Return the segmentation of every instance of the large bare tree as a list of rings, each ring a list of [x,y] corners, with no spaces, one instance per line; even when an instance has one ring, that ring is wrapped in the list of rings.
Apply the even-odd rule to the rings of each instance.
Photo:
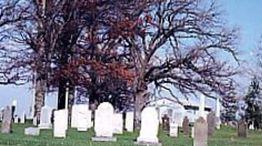
[[[126,29],[127,32],[132,32],[128,36],[122,35],[124,39],[122,43],[124,47],[129,48],[133,63],[136,76],[134,84],[136,119],[136,124],[139,125],[140,119],[140,113],[148,98],[147,94],[149,85],[154,84],[157,89],[167,91],[179,101],[178,95],[183,95],[189,97],[200,93],[213,98],[219,94],[223,95],[228,93],[234,89],[234,82],[232,76],[236,74],[236,70],[234,70],[234,63],[230,64],[229,61],[220,55],[230,57],[237,62],[235,45],[237,36],[237,30],[233,29],[227,28],[216,5],[215,1],[197,0],[157,0],[151,2],[139,17],[131,15],[126,17],[126,21],[135,24]]]

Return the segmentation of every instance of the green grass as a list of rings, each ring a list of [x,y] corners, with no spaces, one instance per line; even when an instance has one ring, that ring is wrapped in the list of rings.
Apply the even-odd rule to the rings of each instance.
[[[24,125],[15,124],[13,127],[13,134],[0,134],[0,146],[8,145],[25,146],[54,146],[58,145],[67,146],[133,146],[134,141],[138,135],[138,131],[131,133],[126,132],[121,135],[116,135],[117,139],[117,142],[109,142],[105,143],[101,142],[92,142],[90,138],[94,135],[94,131],[90,130],[87,132],[78,132],[74,129],[69,129],[67,133],[67,137],[64,139],[54,138],[52,135],[52,130],[42,130],[40,136],[32,137],[34,136],[28,136],[24,135],[24,128],[32,126],[28,124]],[[216,131],[213,137],[209,138],[208,142],[209,146],[262,146],[262,132],[249,132],[248,138],[244,139],[238,138],[236,136],[235,129],[227,127],[222,127],[221,130]],[[167,136],[167,134],[160,130],[159,138],[163,146],[193,146],[193,140],[184,136],[181,132],[178,138],[172,138]]]

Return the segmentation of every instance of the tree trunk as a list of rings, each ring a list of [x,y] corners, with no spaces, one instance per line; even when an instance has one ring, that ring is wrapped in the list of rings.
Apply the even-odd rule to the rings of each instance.
[[[142,110],[145,105],[145,102],[147,98],[146,93],[147,95],[147,90],[143,90],[145,91],[140,91],[135,94],[135,118],[134,116],[135,129],[140,129],[141,125],[141,114]]]
[[[68,105],[68,115],[69,119],[68,122],[69,120],[69,125],[71,125],[71,119],[72,111],[72,107],[74,103],[75,95],[75,88],[72,86],[70,86],[69,90]]]
[[[41,109],[44,105],[45,99],[45,88],[46,88],[45,84],[45,80],[37,73],[36,78],[35,93],[35,98],[34,113],[34,117],[38,118],[37,119],[37,123],[41,122],[40,121]]]
[[[58,104],[57,108],[58,110],[61,109],[65,109],[66,97],[65,99],[66,91],[66,81],[64,80],[60,80],[59,82],[58,97],[58,103],[56,104]]]

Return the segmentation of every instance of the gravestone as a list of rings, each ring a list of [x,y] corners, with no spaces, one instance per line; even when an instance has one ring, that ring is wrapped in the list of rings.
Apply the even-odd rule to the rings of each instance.
[[[19,118],[16,114],[14,117],[14,122],[15,124],[19,123]]]
[[[220,129],[221,124],[221,120],[220,117],[215,117],[215,123],[216,127],[215,125],[216,129]]]
[[[220,117],[221,113],[220,112],[221,108],[220,105],[221,107],[220,100],[218,97],[216,100],[216,128],[219,129],[220,129],[221,122]]]
[[[66,137],[66,132],[68,128],[68,110],[66,109],[62,109],[64,110],[60,110],[54,111],[54,128],[53,133],[54,137]]]
[[[168,116],[165,114],[162,118],[162,129],[167,132],[169,132],[169,125],[170,127],[169,122],[170,121]]]
[[[114,126],[113,133],[118,134],[122,134],[123,132],[123,115],[120,113],[116,113],[113,115],[113,119],[114,123],[113,121]]]
[[[216,120],[215,122],[216,118],[215,113],[214,112],[210,112],[207,116],[208,130],[208,136],[212,136],[215,130],[216,124]]]
[[[185,135],[189,136],[190,132],[189,121],[188,117],[186,116],[183,121],[182,127],[184,135]]]
[[[170,137],[177,137],[178,135],[178,124],[177,124],[173,122],[170,123],[170,128],[169,133]]]
[[[48,107],[49,106],[44,106],[43,108],[42,106],[40,120],[40,124],[38,125],[40,129],[51,129],[52,127],[51,119],[52,113],[52,108]]]
[[[81,105],[77,105],[76,110],[76,112],[75,112],[77,115],[76,120],[77,118],[76,127],[78,131],[87,131],[89,127],[90,129],[92,126],[91,116],[92,112],[88,109],[88,105],[86,104],[79,104]]]
[[[33,125],[36,126],[37,126],[37,117],[33,117]]]
[[[194,133],[193,146],[207,146],[208,134],[208,125],[206,121],[203,117],[199,117],[201,118],[198,118],[194,124]]]
[[[20,119],[20,123],[23,124],[25,123],[25,113],[23,111],[21,118]]]
[[[1,133],[11,133],[12,127],[12,112],[10,107],[8,106],[4,109],[3,118],[1,129]]]
[[[79,105],[73,105],[72,108],[71,121],[71,127],[73,128],[77,128],[77,119],[78,115],[77,106]]]
[[[113,131],[114,127],[113,122],[113,115],[114,109],[112,105],[108,102],[104,102],[100,104],[95,112],[95,128],[94,126],[95,134],[96,134],[95,137],[92,137],[92,141],[116,141],[116,137],[113,137]]]
[[[238,133],[238,137],[245,138],[247,137],[247,125],[245,121],[246,120],[240,120],[238,123],[238,128],[237,129]]]
[[[134,112],[127,112],[126,114],[125,125],[125,129],[129,132],[133,132],[134,128]]]
[[[194,138],[194,127],[191,127],[191,138]]]
[[[254,127],[254,123],[252,122],[249,126],[250,131],[251,130],[254,130],[255,128]]]
[[[0,120],[2,123],[3,119],[4,108],[1,108],[0,113]]]
[[[158,135],[159,122],[158,118],[158,114],[155,108],[153,107],[148,107],[144,108],[141,114],[141,127],[139,136],[137,139],[137,140],[136,144],[143,145],[161,145],[159,142],[157,135]]]
[[[36,127],[28,127],[30,128],[25,128],[24,133],[26,135],[34,136],[38,136],[40,133],[40,129]]]

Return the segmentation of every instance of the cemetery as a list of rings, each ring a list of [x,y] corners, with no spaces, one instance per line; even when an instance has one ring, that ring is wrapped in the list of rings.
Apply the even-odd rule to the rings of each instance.
[[[262,37],[258,37],[262,30],[260,17],[262,1],[211,0],[0,0],[0,146],[156,146],[262,146],[262,87]]]

